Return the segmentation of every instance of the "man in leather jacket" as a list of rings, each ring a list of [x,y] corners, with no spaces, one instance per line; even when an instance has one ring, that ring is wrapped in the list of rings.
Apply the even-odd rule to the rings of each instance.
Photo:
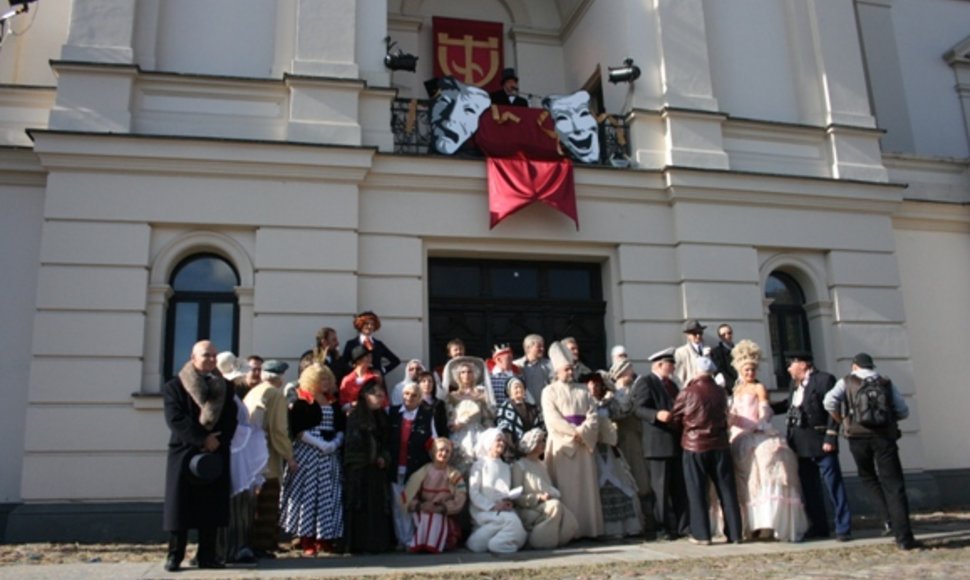
[[[708,504],[708,480],[713,482],[723,510],[727,539],[734,544],[742,541],[742,525],[737,495],[733,462],[729,446],[727,400],[723,389],[716,384],[711,375],[717,370],[712,360],[706,357],[700,357],[695,361],[698,373],[677,396],[672,413],[672,423],[682,427],[681,443],[683,454],[684,476],[687,488],[691,535],[688,540],[693,544],[710,545],[711,537]]]

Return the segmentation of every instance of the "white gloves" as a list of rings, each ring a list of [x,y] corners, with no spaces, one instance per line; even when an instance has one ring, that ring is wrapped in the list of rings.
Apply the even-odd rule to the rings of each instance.
[[[301,441],[310,445],[320,450],[324,454],[332,454],[337,448],[337,442],[328,442],[308,432],[304,431],[301,436]]]

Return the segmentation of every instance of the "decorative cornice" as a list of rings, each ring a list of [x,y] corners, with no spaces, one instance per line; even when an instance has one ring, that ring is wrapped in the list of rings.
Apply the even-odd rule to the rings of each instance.
[[[389,14],[387,20],[387,27],[388,31],[395,31],[415,33],[419,32],[423,26],[424,20],[419,17],[404,16],[404,15]]]
[[[47,171],[41,164],[38,157],[32,148],[24,147],[0,147],[0,185],[45,187],[47,178]]]
[[[513,26],[509,32],[510,37],[517,41],[531,44],[561,47],[562,43],[562,38],[558,30],[548,29],[539,29],[531,27],[519,26]]]
[[[817,210],[849,211],[872,214],[892,214],[902,201],[902,195],[905,185],[889,183],[731,171],[668,167],[664,169],[671,202],[686,201],[721,204],[739,204],[766,207],[799,208]]]
[[[938,232],[970,233],[970,204],[964,203],[949,203],[925,201],[904,200],[893,215],[893,224],[896,229]]]
[[[970,36],[967,36],[961,41],[943,55],[943,59],[952,66],[958,64],[970,64]]]
[[[35,142],[34,150],[44,168],[102,172],[209,175],[260,178],[359,183],[369,170],[377,148],[306,144],[288,142],[196,137],[142,135],[40,130],[31,130],[27,133]]]

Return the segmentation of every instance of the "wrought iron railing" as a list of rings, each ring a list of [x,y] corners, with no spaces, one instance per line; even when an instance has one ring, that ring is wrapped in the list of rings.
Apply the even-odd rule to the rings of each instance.
[[[392,103],[391,127],[394,137],[394,153],[425,155],[437,154],[432,151],[432,138],[430,114],[432,101],[425,99],[395,99]],[[626,118],[621,116],[604,114],[599,119],[600,123],[601,165],[625,167],[630,165],[630,152],[628,124]]]

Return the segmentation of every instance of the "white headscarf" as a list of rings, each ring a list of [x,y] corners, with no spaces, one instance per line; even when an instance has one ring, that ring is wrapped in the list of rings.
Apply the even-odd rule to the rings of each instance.
[[[476,455],[479,459],[490,458],[489,452],[497,439],[504,437],[504,435],[501,429],[492,427],[479,434],[476,445]]]

